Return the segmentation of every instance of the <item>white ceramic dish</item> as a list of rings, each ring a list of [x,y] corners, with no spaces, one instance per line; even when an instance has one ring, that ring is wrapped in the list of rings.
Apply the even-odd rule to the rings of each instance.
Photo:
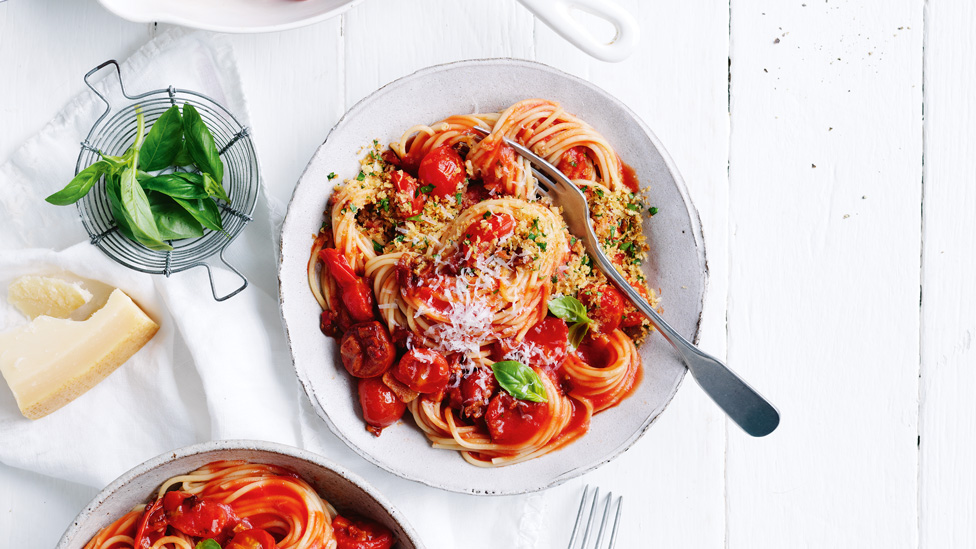
[[[312,24],[342,14],[363,0],[140,0],[98,0],[106,9],[125,19],[136,22],[161,22],[213,31],[233,33],[250,33],[280,31]]]
[[[232,33],[251,33],[281,31],[312,24],[342,14],[363,0],[98,0],[106,9],[125,19],[136,22],[162,22],[207,30]],[[518,0],[565,39],[593,57],[604,61],[617,62],[627,58],[633,51],[639,39],[639,27],[635,18],[618,4],[610,0]],[[608,41],[598,38],[591,27],[577,17],[575,12],[584,12],[603,20],[614,28],[614,37]]]
[[[631,110],[596,86],[547,66],[531,62],[502,59],[461,62],[429,68],[393,82],[361,101],[343,116],[311,160],[295,190],[283,225],[279,275],[281,310],[298,376],[317,412],[340,438],[365,458],[395,474],[441,489],[478,494],[516,494],[542,489],[566,481],[613,459],[636,441],[670,402],[686,371],[664,340],[654,335],[641,349],[645,377],[633,395],[616,407],[594,416],[589,433],[565,448],[529,462],[501,468],[485,469],[468,465],[455,451],[435,450],[409,417],[384,431],[378,438],[365,431],[353,380],[342,368],[336,343],[318,330],[319,307],[307,286],[306,265],[313,236],[322,224],[322,213],[334,184],[358,174],[359,150],[375,138],[386,144],[400,137],[402,130],[416,124],[436,122],[451,114],[496,111],[525,98],[539,97],[555,100],[601,132],[650,189],[651,204],[660,211],[643,226],[652,250],[644,268],[652,286],[661,288],[664,317],[686,338],[696,340],[707,276],[698,213],[692,208],[680,176],[657,139]],[[339,177],[330,182],[326,175],[334,171]]]
[[[322,457],[300,449],[275,443],[243,440],[211,441],[184,448],[155,457],[128,471],[99,493],[79,514],[68,528],[55,549],[81,549],[98,531],[126,513],[136,505],[148,501],[164,481],[172,477],[192,471],[206,464],[221,460],[241,460],[283,466],[295,472],[315,488],[321,495],[341,512],[354,512],[380,522],[395,534],[398,549],[424,549],[417,534],[390,502],[358,476]]]

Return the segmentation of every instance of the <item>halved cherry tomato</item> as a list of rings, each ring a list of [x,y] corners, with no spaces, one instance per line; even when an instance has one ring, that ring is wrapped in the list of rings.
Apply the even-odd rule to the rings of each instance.
[[[617,289],[609,285],[590,285],[579,292],[578,298],[587,309],[587,315],[594,321],[591,325],[591,331],[602,334],[608,334],[617,328],[621,322],[624,306],[623,298]]]
[[[586,154],[586,147],[580,146],[576,146],[564,152],[560,158],[557,168],[566,175],[569,179],[574,180],[579,179],[591,181],[595,179],[595,170],[593,162]]]
[[[398,421],[406,409],[406,405],[397,397],[395,393],[384,384],[380,378],[359,379],[358,388],[358,394],[364,418],[367,424],[367,429],[378,437],[382,429]]]
[[[481,174],[484,185],[489,191],[502,191],[506,180],[514,179],[516,168],[517,156],[513,148],[500,140],[493,150],[487,150],[491,146],[482,142],[482,147],[486,158]]]
[[[169,525],[183,533],[191,536],[213,538],[218,536],[228,528],[240,522],[233,509],[228,505],[180,491],[172,491],[165,494],[163,498],[163,505]]]
[[[393,545],[394,539],[391,531],[385,527],[374,521],[356,516],[345,517],[337,516],[332,520],[332,525],[337,544],[337,549],[390,549]]]
[[[353,325],[343,334],[340,345],[341,359],[344,367],[352,376],[360,378],[367,378],[380,376],[388,370],[393,363],[396,351],[387,329],[379,321],[372,321]]]
[[[540,403],[518,400],[505,391],[499,391],[497,395],[492,398],[485,416],[487,426],[493,442],[501,444],[520,444],[526,442],[536,435],[548,422],[551,416],[547,403]]]
[[[486,255],[499,239],[508,235],[514,231],[516,223],[512,216],[506,213],[490,214],[487,218],[482,218],[471,224],[461,236],[458,251],[460,259],[467,264],[472,264],[478,256]]]
[[[418,175],[419,180],[426,185],[432,186],[431,195],[440,198],[452,196],[459,191],[459,186],[465,182],[466,175],[463,161],[455,149],[447,145],[443,145],[432,150],[424,157],[419,166]]]
[[[356,275],[343,255],[333,248],[320,250],[319,255],[329,272],[340,288],[340,296],[351,318],[356,322],[364,322],[373,319],[373,295],[371,290],[361,277]]]
[[[479,418],[483,416],[490,402],[491,398],[498,388],[498,384],[491,369],[487,367],[478,367],[460,381],[460,392],[462,412],[466,417]]]
[[[622,316],[621,326],[625,328],[637,327],[642,325],[646,318],[644,314],[637,310],[635,306],[629,302],[624,304],[624,312]],[[642,286],[633,286],[646,300],[650,298],[649,294],[646,288]]]
[[[473,181],[468,184],[463,197],[462,198],[461,209],[464,210],[491,197],[490,193],[486,187],[481,182]]]
[[[422,213],[426,199],[426,195],[418,191],[419,187],[416,179],[402,170],[397,170],[392,173],[391,177],[396,193],[394,200],[395,212],[400,214],[403,217],[410,217],[418,215]]]
[[[552,316],[548,316],[527,331],[522,347],[526,352],[526,358],[529,366],[544,366],[554,371],[561,367],[567,356],[568,332],[568,326],[564,320]]]
[[[399,361],[392,371],[393,376],[399,381],[418,393],[436,393],[446,388],[450,377],[450,371],[447,361],[444,356],[437,352],[426,348],[415,348],[408,351]]]
[[[139,521],[136,534],[133,545],[134,549],[149,549],[152,545],[151,534],[162,532],[166,529],[166,518],[163,509],[163,498],[158,498],[146,507]]]
[[[266,530],[260,529],[249,529],[237,533],[233,538],[223,549],[276,549],[277,547],[275,540]]]

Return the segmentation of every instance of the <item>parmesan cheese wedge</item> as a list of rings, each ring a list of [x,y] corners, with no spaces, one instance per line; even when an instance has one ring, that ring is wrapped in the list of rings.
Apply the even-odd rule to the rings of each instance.
[[[77,309],[91,300],[92,294],[76,282],[71,282],[58,278],[27,275],[14,280],[8,287],[8,300],[27,316],[32,319],[43,315],[58,318],[67,318]]]
[[[140,349],[158,331],[158,326],[122,290],[114,289],[103,307],[92,314],[87,320],[77,321],[40,316],[27,325],[0,335],[0,371],[13,392],[21,412],[27,418],[38,419],[64,406],[100,382]]]

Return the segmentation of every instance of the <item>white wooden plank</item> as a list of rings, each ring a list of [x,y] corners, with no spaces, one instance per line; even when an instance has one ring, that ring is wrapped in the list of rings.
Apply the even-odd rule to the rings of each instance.
[[[972,283],[976,244],[976,191],[972,184],[976,175],[976,161],[971,150],[976,134],[976,97],[972,92],[976,79],[976,61],[973,57],[973,30],[976,26],[976,8],[971,1],[958,0],[925,3],[925,150],[922,277],[920,432],[920,548],[976,547],[976,468],[972,467],[976,460],[976,417],[972,412],[973,396],[976,392],[976,374],[972,342],[976,327],[976,286]]]
[[[647,3],[631,0],[620,3],[639,19],[642,36],[637,52],[625,62],[613,64],[597,61],[578,51],[540,22],[536,23],[537,59],[597,84],[626,103],[651,127],[671,154],[685,180],[703,223],[710,275],[700,346],[719,357],[724,357],[726,348],[726,307],[728,268],[727,230],[728,218],[728,3],[716,0]],[[627,505],[621,529],[622,547],[721,547],[725,536],[724,487],[725,420],[723,415],[689,376],[660,421],[627,453],[583,479],[624,495]],[[552,516],[567,515],[576,501],[568,497],[563,504],[553,504]],[[555,537],[557,547],[569,540]],[[660,338],[650,344],[667,345]]]
[[[504,57],[530,58],[532,53],[533,17],[512,0],[484,2],[458,2],[451,0],[426,0],[407,2],[392,0],[370,0],[359,5],[345,15],[346,106],[350,107],[363,97],[390,81],[431,65],[473,58]]]
[[[917,500],[917,423],[922,115],[922,0],[840,2],[735,1],[731,13],[731,85],[729,363],[779,406],[783,420],[777,433],[757,441],[730,425],[727,454],[728,547],[914,547],[918,541]]]

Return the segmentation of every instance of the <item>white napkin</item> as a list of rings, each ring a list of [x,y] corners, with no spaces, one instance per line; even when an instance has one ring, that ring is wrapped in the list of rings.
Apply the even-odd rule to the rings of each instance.
[[[126,470],[151,457],[182,446],[211,439],[251,438],[298,444],[297,416],[299,411],[294,376],[277,309],[274,240],[280,208],[269,208],[268,196],[261,196],[253,220],[227,250],[227,258],[252,281],[248,289],[221,304],[213,300],[205,271],[199,268],[165,277],[142,274],[120,266],[89,243],[75,207],[57,207],[44,202],[44,197],[64,186],[72,177],[79,146],[104,106],[90,91],[78,96],[34,138],[22,146],[0,170],[0,291],[19,275],[65,271],[120,287],[160,324],[160,331],[145,347],[106,380],[64,408],[36,422],[22,417],[8,388],[0,385],[0,462],[100,488]],[[208,94],[248,126],[248,114],[233,53],[225,37],[174,30],[155,38],[121,66],[127,93],[131,94],[173,86]],[[3,299],[0,330],[8,330],[27,321]],[[110,98],[120,97],[114,69],[106,68],[100,85]],[[227,293],[239,281],[225,270],[217,279],[219,293]]]
[[[252,282],[242,293],[219,304],[213,300],[205,271],[197,269],[166,277],[142,274],[117,265],[89,242],[75,207],[50,206],[42,199],[71,180],[79,146],[104,106],[93,94],[86,91],[70,102],[56,118],[0,167],[0,332],[26,322],[24,317],[5,301],[5,287],[22,274],[68,272],[122,288],[160,324],[160,331],[146,346],[98,386],[60,410],[35,422],[22,417],[8,388],[0,381],[0,463],[100,488],[142,461],[182,446],[213,439],[252,438],[297,445],[319,453],[365,477],[403,512],[429,548],[452,547],[525,549],[550,545],[543,527],[547,502],[556,492],[510,497],[477,497],[444,492],[393,476],[358,456],[333,435],[311,407],[294,374],[277,307],[276,242],[283,209],[262,192],[253,220],[227,250],[227,256]],[[176,30],[164,32],[121,65],[128,94],[173,86],[208,94],[248,126],[247,107],[231,46],[224,36]],[[118,97],[117,81],[108,68],[100,85],[111,96]],[[233,289],[235,277],[217,277]],[[260,143],[259,128],[251,130]]]

